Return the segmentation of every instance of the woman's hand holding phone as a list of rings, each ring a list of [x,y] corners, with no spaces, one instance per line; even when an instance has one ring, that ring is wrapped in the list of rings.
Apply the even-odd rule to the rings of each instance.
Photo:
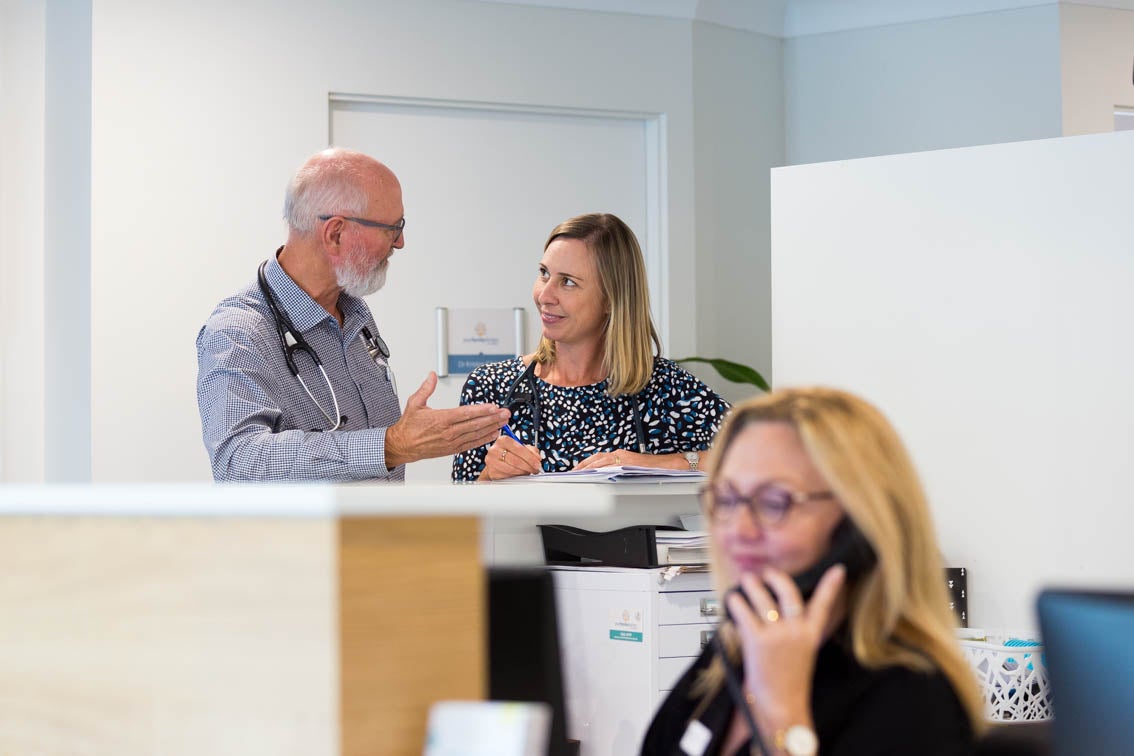
[[[825,572],[809,601],[805,601],[792,577],[783,571],[769,567],[759,576],[748,573],[741,576],[740,587],[745,595],[733,590],[726,596],[726,605],[737,631],[743,656],[744,673],[743,684],[765,743],[776,732],[798,724],[812,727],[811,702],[811,685],[818,650],[823,642],[845,580],[845,568],[836,564]]]

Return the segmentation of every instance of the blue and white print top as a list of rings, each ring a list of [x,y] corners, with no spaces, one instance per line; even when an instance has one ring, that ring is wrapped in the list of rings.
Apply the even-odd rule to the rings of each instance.
[[[666,358],[655,357],[652,375],[646,387],[636,396],[623,395],[613,398],[606,393],[607,381],[584,386],[558,386],[533,377],[540,408],[539,449],[545,472],[567,471],[592,454],[623,449],[637,452],[637,440],[631,403],[636,401],[642,417],[648,454],[664,454],[705,450],[710,446],[730,407],[728,403],[693,375]],[[502,406],[513,382],[523,373],[525,366],[519,357],[504,361],[482,365],[471,372],[462,390],[460,404],[492,403]],[[488,444],[454,456],[452,477],[455,482],[476,480],[484,468]],[[516,404],[508,425],[524,443],[532,443],[532,411],[528,404]],[[519,391],[528,389],[526,379]]]

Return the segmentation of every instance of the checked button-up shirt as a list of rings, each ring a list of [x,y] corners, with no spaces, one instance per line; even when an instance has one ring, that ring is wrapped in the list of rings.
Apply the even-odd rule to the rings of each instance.
[[[273,256],[264,272],[278,306],[320,358],[346,421],[334,432],[323,412],[333,416],[334,401],[319,369],[306,354],[296,352],[293,359],[319,406],[314,403],[289,369],[271,312],[257,281],[219,304],[197,336],[198,374],[197,394],[204,439],[216,481],[255,480],[404,480],[404,465],[388,470],[385,464],[385,430],[402,416],[395,386],[382,356],[372,359],[361,336],[363,328],[379,333],[366,302],[342,293],[338,303],[344,319],[343,327],[289,277]]]

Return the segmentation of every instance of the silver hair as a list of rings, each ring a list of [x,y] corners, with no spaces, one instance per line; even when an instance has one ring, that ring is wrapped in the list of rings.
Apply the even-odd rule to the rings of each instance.
[[[335,151],[322,154],[318,160],[310,160],[299,169],[286,188],[283,216],[290,229],[303,233],[311,233],[317,228],[318,216],[327,214],[360,215],[366,210],[368,199],[366,192],[362,188],[362,174],[358,162],[358,154],[347,151]]]

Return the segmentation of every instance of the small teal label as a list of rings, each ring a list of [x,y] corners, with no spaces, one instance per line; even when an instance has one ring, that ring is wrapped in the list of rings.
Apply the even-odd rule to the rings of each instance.
[[[615,640],[643,643],[643,632],[637,632],[611,629],[609,632],[610,634],[610,639]]]
[[[456,355],[450,354],[448,361],[448,372],[451,374],[457,374],[468,373],[475,368],[481,365],[493,362],[498,362],[510,359],[516,355],[510,354],[482,354],[471,355]]]

